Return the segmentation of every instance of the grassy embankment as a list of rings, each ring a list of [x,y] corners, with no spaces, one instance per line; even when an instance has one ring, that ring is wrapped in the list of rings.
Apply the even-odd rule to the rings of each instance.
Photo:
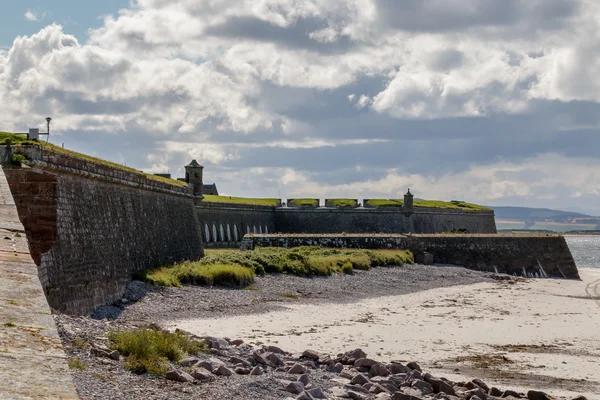
[[[199,261],[192,262],[188,261],[148,271],[142,274],[141,279],[156,285],[176,287],[186,284],[199,285],[213,285],[246,286],[252,283],[256,275],[261,275],[267,273],[281,273],[302,276],[327,276],[337,273],[353,274],[354,269],[367,270],[373,267],[394,266],[400,266],[407,263],[411,265],[414,261],[411,251],[397,250],[373,250],[333,249],[314,247],[299,247],[294,249],[274,248],[259,248],[253,251],[244,251],[236,250],[207,252],[207,256]]]
[[[115,163],[81,153],[66,149],[44,141],[33,141],[27,140],[26,136],[13,134],[4,132],[0,132],[0,144],[5,144],[7,139],[11,139],[12,144],[17,145],[38,145],[45,149],[58,153],[107,166],[143,176],[151,180],[158,181],[175,186],[188,186],[185,182],[144,173],[144,172],[121,164]]]

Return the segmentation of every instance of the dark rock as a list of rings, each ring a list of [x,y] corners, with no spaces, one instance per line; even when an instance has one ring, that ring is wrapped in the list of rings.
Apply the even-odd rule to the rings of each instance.
[[[273,353],[284,355],[288,354],[280,348],[276,346],[271,345],[267,347],[266,346],[266,351]]]
[[[434,393],[434,390],[431,384],[425,381],[416,379],[412,381],[412,387],[417,389],[421,391],[424,394],[429,394]]]
[[[423,376],[419,370],[414,369],[407,374],[406,379],[407,381],[418,380],[423,380]]]
[[[383,386],[379,384],[373,384],[369,390],[369,392],[375,394],[384,393],[388,393],[388,390]]]
[[[244,342],[244,341],[240,339],[235,339],[237,340],[232,340],[231,343],[232,345],[239,346],[245,343]]]
[[[247,367],[238,367],[235,369],[235,373],[239,375],[249,375],[251,369]]]
[[[476,385],[475,384],[476,388],[469,390],[465,393],[465,398],[470,399],[474,396],[476,396],[482,400],[487,400],[487,393],[484,392],[483,389]]]
[[[489,393],[490,389],[488,385],[480,379],[478,378],[474,379],[471,381],[480,387],[487,393]]]
[[[344,367],[343,368],[343,364],[339,363],[334,364],[336,365],[332,365],[327,368],[328,371],[331,372],[338,373],[338,374],[342,372]]]
[[[246,360],[243,359],[235,356],[231,356],[229,359],[229,362],[233,364],[240,364],[245,367],[250,367],[252,364]]]
[[[422,370],[420,366],[417,362],[409,362],[407,365],[407,367],[413,370],[418,370],[416,371],[422,372]]]
[[[523,397],[521,393],[511,390],[505,390],[502,395],[501,397],[504,398],[509,396],[518,397],[516,398]]]
[[[367,356],[365,352],[361,349],[359,349],[361,348],[350,351],[349,351],[344,354],[346,357],[355,359],[366,358]]]
[[[489,392],[489,395],[497,397],[499,397],[501,396],[503,392],[497,388],[496,387],[492,387]]]
[[[204,368],[199,367],[201,368],[194,368],[190,374],[193,377],[197,380],[202,381],[211,381],[215,379],[215,376],[209,371]]]
[[[419,396],[406,393],[398,392],[397,392],[392,396],[392,400],[423,400],[423,398]]]
[[[280,366],[284,365],[283,358],[284,357],[280,354],[277,354],[269,352],[270,353],[264,353],[267,354],[266,358],[271,364],[276,366]]]
[[[314,361],[318,361],[320,357],[320,354],[317,352],[313,350],[306,350],[302,353],[302,357],[304,357]]]
[[[359,373],[352,378],[351,383],[355,385],[364,385],[364,384],[369,382],[369,379],[364,375]]]
[[[114,351],[109,352],[108,357],[116,361],[118,361],[120,358],[120,353],[116,350],[112,350]]]
[[[315,398],[309,393],[305,391],[300,394],[300,395],[296,397],[296,400],[314,400]]]
[[[432,387],[435,393],[442,393],[455,396],[456,394],[455,390],[450,384],[443,380],[432,376],[432,375],[428,373],[424,375],[424,380],[429,383]]]
[[[293,374],[304,374],[307,372],[307,368],[304,366],[300,364],[296,363],[294,366],[289,369],[288,373]]]
[[[388,368],[392,374],[406,373],[410,372],[410,369],[403,365],[399,363],[391,363],[388,367]]]
[[[197,358],[196,358],[190,357],[192,358],[187,358],[180,361],[180,365],[183,367],[192,367],[200,362],[201,361]]]
[[[382,364],[378,363],[371,366],[370,372],[372,376],[382,376],[386,377],[390,375],[391,374],[389,370]]]
[[[263,375],[263,371],[261,367],[257,366],[256,366],[251,370],[250,375],[255,376]]]
[[[527,398],[530,400],[552,400],[550,396],[549,396],[545,393],[540,391],[530,390],[527,393]]]
[[[354,365],[356,368],[365,367],[369,367],[369,368],[378,363],[377,361],[367,358],[360,358],[355,361]]]
[[[309,375],[307,374],[303,374],[305,375],[300,376],[298,380],[300,382],[302,382],[306,387],[310,382],[311,380]]]
[[[317,369],[318,367],[318,366],[313,360],[310,360],[302,362],[302,366],[303,365],[309,368],[313,369]]]
[[[303,383],[301,382],[295,381],[297,382],[290,382],[286,387],[286,391],[287,391],[294,394],[299,394],[303,392],[305,387]]]
[[[172,369],[174,370],[169,370],[165,375],[166,379],[178,382],[193,382],[194,378],[190,375],[182,371],[176,370]]]
[[[214,369],[214,374],[220,376],[229,376],[233,375],[234,372],[225,366],[224,365],[220,365],[215,371]]]
[[[348,397],[353,400],[368,400],[368,395],[360,393],[358,393],[354,391],[348,391]]]

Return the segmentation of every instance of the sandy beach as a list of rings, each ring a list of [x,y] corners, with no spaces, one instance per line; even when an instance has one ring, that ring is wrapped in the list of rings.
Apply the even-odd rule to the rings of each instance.
[[[308,348],[333,354],[358,347],[383,359],[408,361],[417,360],[428,368],[437,369],[439,375],[460,379],[480,377],[500,386],[521,390],[538,389],[557,395],[574,397],[583,393],[589,399],[600,399],[600,270],[581,270],[582,281],[543,279],[523,279],[516,282],[498,281],[430,289],[414,293],[362,299],[354,303],[318,302],[311,304],[286,303],[283,308],[265,313],[227,317],[180,320],[169,325],[201,335],[213,335],[244,339],[252,343],[275,344],[290,351],[302,351]]]

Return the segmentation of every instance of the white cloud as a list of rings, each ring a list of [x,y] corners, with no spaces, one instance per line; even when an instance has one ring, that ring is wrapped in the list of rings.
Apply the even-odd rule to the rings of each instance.
[[[547,159],[573,168],[568,170],[595,180],[578,164],[599,141],[600,92],[600,5],[592,0],[508,0],[501,10],[493,0],[450,2],[424,0],[416,6],[390,0],[244,0],[233,3],[226,0],[137,0],[117,15],[107,17],[99,29],[91,30],[88,42],[80,43],[58,25],[49,25],[31,37],[17,37],[8,51],[0,50],[0,102],[3,106],[3,130],[23,130],[51,114],[56,134],[93,131],[107,138],[132,138],[145,145],[130,150],[142,168],[158,172],[167,167],[178,170],[183,158],[197,158],[211,165],[226,185],[236,185],[234,176],[241,170],[266,173],[255,189],[268,188],[276,181],[293,182],[308,195],[362,192],[389,193],[389,187],[400,193],[410,181],[430,197],[460,197],[488,201],[513,196],[527,198],[555,196],[560,183],[570,188],[574,180],[556,169],[556,181],[545,186],[526,175],[502,179],[510,174],[509,167],[553,170]],[[40,21],[45,15],[28,10],[26,19]],[[425,160],[420,166],[413,162],[414,157]]]
[[[25,19],[32,22],[39,22],[38,16],[33,12],[31,10],[27,10],[25,14],[24,15]]]

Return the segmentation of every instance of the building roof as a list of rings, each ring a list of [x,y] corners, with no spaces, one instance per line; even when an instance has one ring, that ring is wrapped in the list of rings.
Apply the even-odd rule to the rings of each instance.
[[[188,165],[185,166],[188,167],[204,167],[198,163],[194,158]]]

